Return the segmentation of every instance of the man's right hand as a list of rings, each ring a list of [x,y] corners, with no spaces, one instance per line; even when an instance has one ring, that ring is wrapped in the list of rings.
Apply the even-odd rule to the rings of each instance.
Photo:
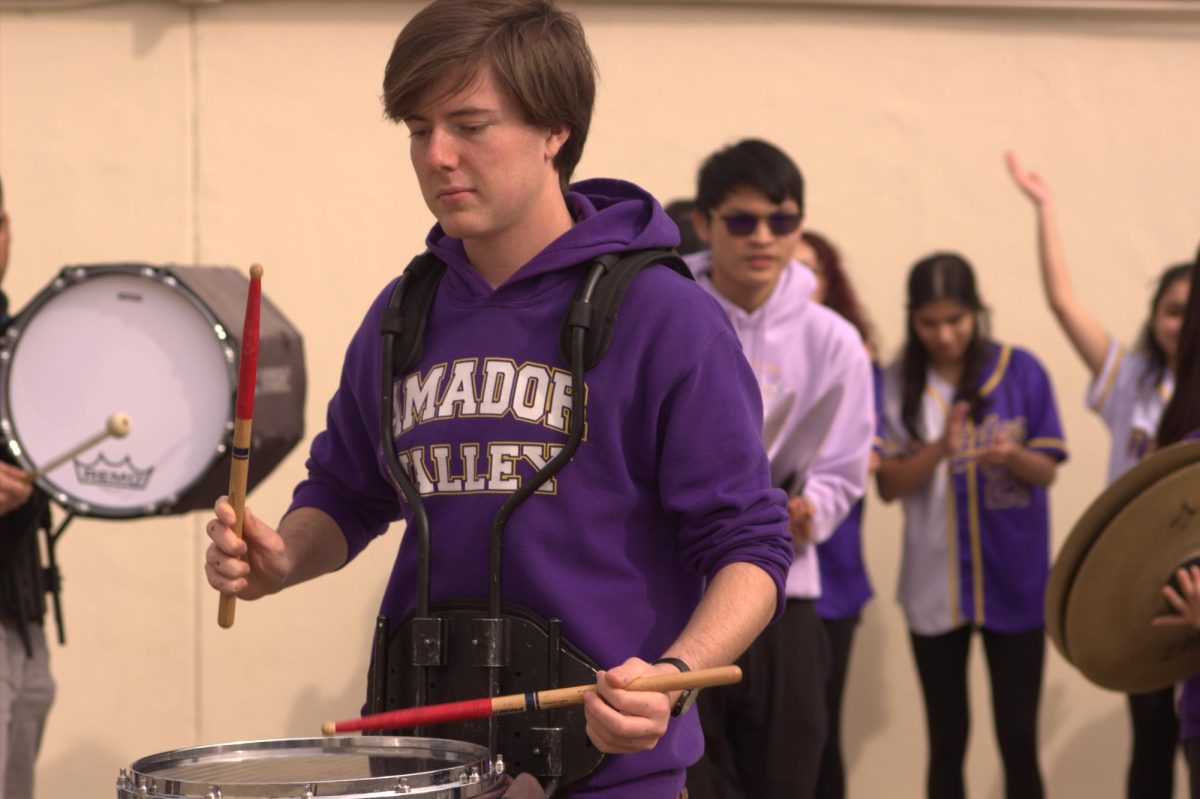
[[[206,553],[205,573],[209,584],[221,593],[235,595],[241,599],[252,600],[276,592],[284,586],[291,567],[284,539],[273,529],[257,518],[247,506],[244,511],[243,538],[239,539],[233,531],[236,521],[235,512],[227,496],[222,496],[214,506],[214,516],[205,527],[211,542]]]
[[[17,467],[0,461],[0,517],[20,507],[28,501],[32,491],[32,485],[26,478],[25,473]]]

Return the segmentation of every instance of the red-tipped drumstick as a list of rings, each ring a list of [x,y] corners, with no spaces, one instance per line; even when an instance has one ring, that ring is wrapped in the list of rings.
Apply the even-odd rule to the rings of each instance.
[[[251,279],[248,291],[243,330],[241,357],[237,390],[236,413],[229,490],[228,495],[236,516],[233,531],[240,539],[243,535],[244,515],[253,416],[258,353],[262,266],[255,264],[250,269]],[[218,623],[221,628],[231,628],[235,619],[236,597],[231,594],[221,594],[219,603]]]
[[[341,732],[372,731],[407,728],[555,708],[582,703],[584,695],[596,690],[595,683],[564,688],[447,703],[391,711],[338,722],[326,722],[322,727],[323,735],[331,735]],[[742,673],[739,667],[731,665],[687,672],[637,678],[625,690],[666,692],[691,688],[700,688],[737,683],[742,679]]]

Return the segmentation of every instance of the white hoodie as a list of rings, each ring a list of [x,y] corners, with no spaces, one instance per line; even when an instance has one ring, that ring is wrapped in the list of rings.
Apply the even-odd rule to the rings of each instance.
[[[701,286],[716,298],[731,320],[759,384],[764,406],[763,443],[770,461],[772,481],[793,493],[801,492],[815,506],[814,527],[817,544],[827,540],[865,490],[868,462],[875,432],[872,377],[867,353],[857,329],[835,312],[810,300],[817,283],[812,271],[794,260],[784,268],[775,290],[763,305],[749,313],[726,299],[713,287],[711,253],[701,252],[685,258]],[[815,598],[821,594],[816,545],[799,545],[787,578],[786,593],[792,598]]]

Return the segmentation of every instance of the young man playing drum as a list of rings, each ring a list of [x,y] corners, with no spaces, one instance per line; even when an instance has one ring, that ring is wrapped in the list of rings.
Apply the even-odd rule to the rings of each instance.
[[[578,21],[546,0],[437,0],[418,13],[399,35],[385,73],[384,100],[389,117],[408,128],[412,163],[427,205],[438,220],[425,244],[448,266],[429,311],[423,355],[413,370],[395,375],[394,441],[380,442],[380,320],[390,291],[376,299],[348,350],[340,388],[329,404],[328,427],[313,440],[308,473],[277,531],[247,513],[244,543],[232,535],[233,509],[222,499],[209,526],[208,581],[218,590],[252,600],[339,568],[397,519],[412,520],[379,453],[393,446],[424,497],[432,531],[433,598],[487,595],[489,529],[503,501],[562,447],[574,390],[559,349],[560,326],[586,265],[600,255],[676,245],[679,232],[651,197],[628,182],[593,180],[566,187],[587,136],[594,96],[594,64]],[[694,712],[671,718],[677,697],[622,690],[636,676],[731,663],[781,607],[784,576],[792,557],[783,492],[772,488],[762,444],[760,392],[722,309],[700,287],[663,267],[639,274],[626,293],[607,352],[585,378],[586,436],[571,461],[515,510],[505,542],[505,599],[563,620],[563,633],[601,666],[596,692],[586,700],[587,736],[609,758],[573,796],[674,798],[683,790],[685,767],[700,756],[703,740]],[[380,612],[399,620],[413,610],[418,543],[405,536]]]

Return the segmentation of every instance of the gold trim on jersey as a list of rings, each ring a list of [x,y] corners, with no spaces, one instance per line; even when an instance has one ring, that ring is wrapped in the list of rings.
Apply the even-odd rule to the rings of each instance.
[[[1116,354],[1111,368],[1107,375],[1103,388],[1100,395],[1091,407],[1093,411],[1100,412],[1115,382],[1115,378],[1117,374],[1125,354],[1124,348],[1118,345]]]
[[[981,397],[986,396],[992,392],[1002,380],[1005,374],[1011,358],[1011,345],[1004,344],[1001,348],[996,367],[992,374],[979,391]]]
[[[978,481],[978,472],[975,454],[975,426],[968,418],[965,423],[967,432],[972,445],[967,457],[965,478],[967,483],[968,505],[968,518],[972,563],[974,610],[974,623],[982,626],[985,620],[982,549],[979,519]]]
[[[1028,449],[1041,448],[1058,449],[1065,453],[1068,451],[1065,440],[1060,438],[1046,437],[1037,437],[1027,441],[1024,446]]]

